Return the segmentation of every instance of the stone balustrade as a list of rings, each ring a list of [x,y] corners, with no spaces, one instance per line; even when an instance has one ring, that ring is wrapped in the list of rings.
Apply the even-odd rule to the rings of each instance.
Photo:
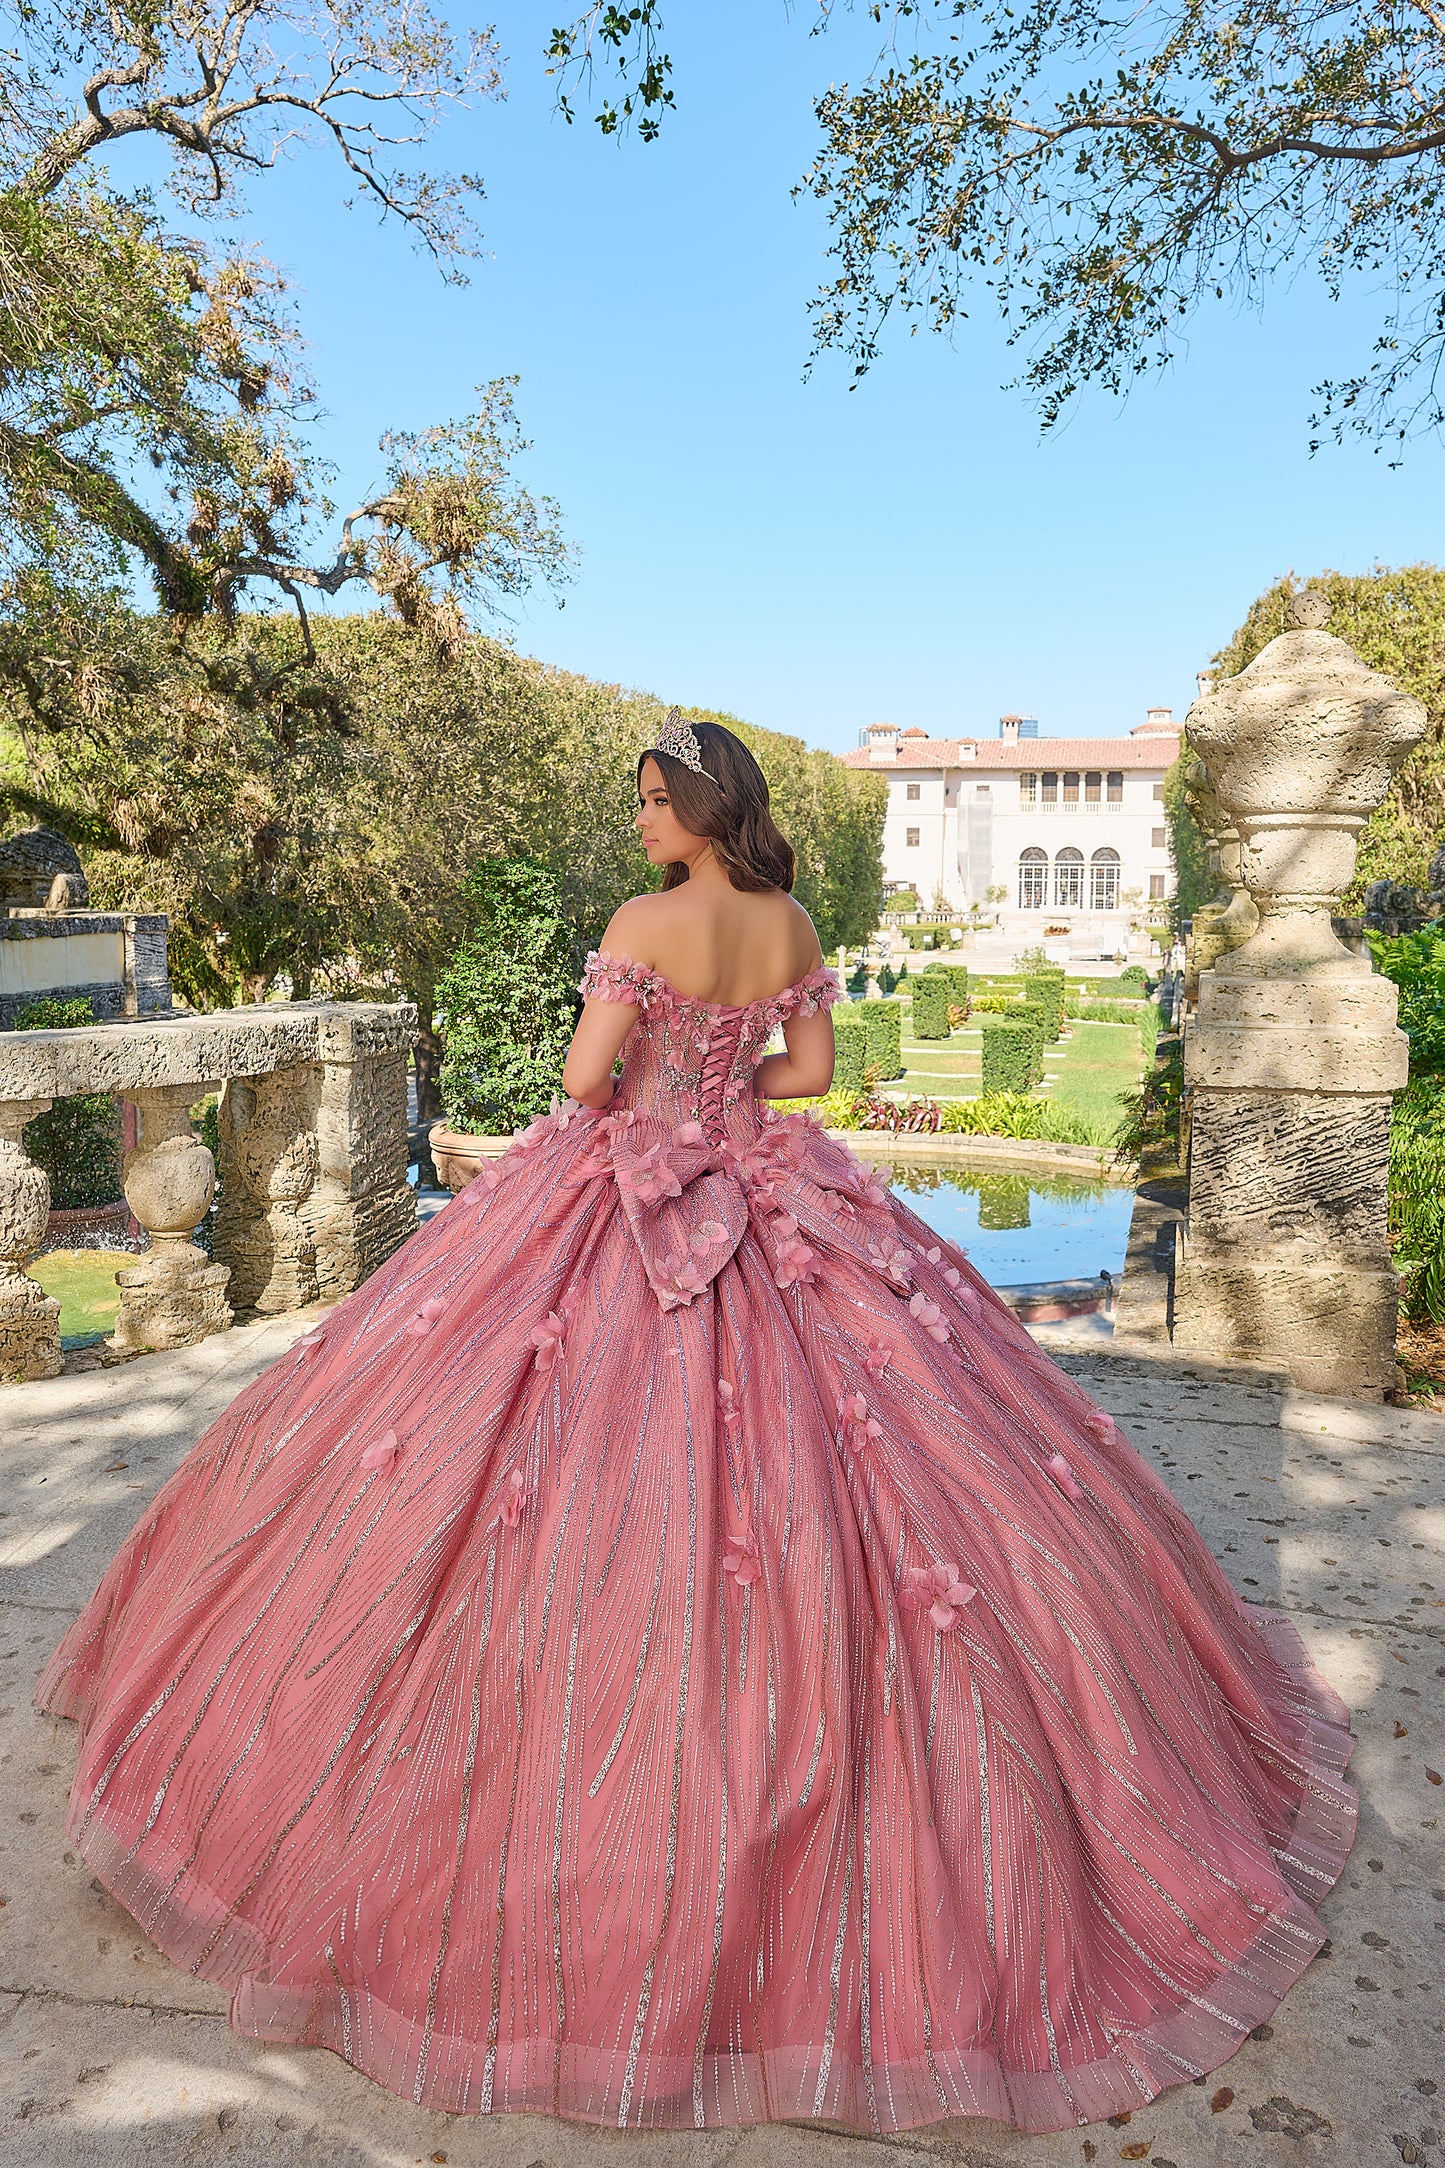
[[[57,1306],[26,1272],[46,1232],[48,1179],[23,1153],[22,1129],[59,1098],[94,1092],[117,1093],[137,1109],[138,1137],[123,1169],[126,1199],[152,1245],[117,1276],[122,1301],[112,1344],[117,1352],[186,1346],[230,1325],[234,1310],[273,1312],[338,1298],[358,1285],[416,1226],[415,1195],[407,1183],[406,1056],[416,1034],[412,1005],[276,1003],[199,1015],[173,1014],[71,1029],[0,1033],[0,1379],[54,1376],[61,1367]],[[193,1239],[215,1196],[218,1168],[191,1125],[191,1108],[217,1090],[220,1197],[210,1256]]]
[[[1185,1036],[1185,1076],[1190,1101],[1188,1221],[1175,1275],[1174,1342],[1193,1351],[1277,1362],[1307,1389],[1379,1397],[1394,1384],[1397,1289],[1387,1234],[1389,1120],[1392,1096],[1408,1079],[1408,1044],[1396,1025],[1396,988],[1339,940],[1330,920],[1353,873],[1358,832],[1425,726],[1425,709],[1324,630],[1329,605],[1317,591],[1296,596],[1289,630],[1267,645],[1247,668],[1196,702],[1185,727],[1239,843],[1241,882],[1259,915],[1255,931],[1200,973],[1198,1011]]]

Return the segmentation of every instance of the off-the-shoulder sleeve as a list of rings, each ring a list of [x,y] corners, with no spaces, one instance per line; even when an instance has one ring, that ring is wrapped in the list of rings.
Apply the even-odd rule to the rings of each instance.
[[[655,987],[655,975],[649,968],[625,956],[611,954],[606,951],[589,952],[579,990],[585,999],[644,1006]]]
[[[821,966],[798,983],[797,1014],[810,1015],[833,1005],[841,996],[842,991],[835,970]]]

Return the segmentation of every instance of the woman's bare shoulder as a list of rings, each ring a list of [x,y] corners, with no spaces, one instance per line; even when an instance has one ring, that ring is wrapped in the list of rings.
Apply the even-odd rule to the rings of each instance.
[[[672,915],[664,907],[672,900],[664,893],[642,893],[621,904],[612,914],[599,945],[611,954],[625,954],[634,961],[655,967],[658,959],[651,952],[657,934],[670,923]]]

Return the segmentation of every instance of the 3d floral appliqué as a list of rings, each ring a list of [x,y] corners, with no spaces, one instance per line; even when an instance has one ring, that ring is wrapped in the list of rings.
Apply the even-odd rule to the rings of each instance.
[[[548,1311],[544,1320],[532,1328],[529,1336],[535,1346],[534,1367],[540,1370],[552,1366],[560,1357],[564,1343],[565,1322],[556,1310]]]
[[[507,1527],[517,1526],[521,1516],[525,1500],[524,1478],[520,1469],[513,1467],[504,1485],[499,1511],[500,1522]]]
[[[383,1436],[373,1442],[361,1456],[360,1467],[365,1471],[374,1471],[383,1476],[388,1475],[394,1466],[399,1450],[398,1436],[394,1429],[389,1429]]]
[[[406,1328],[407,1335],[414,1338],[427,1337],[446,1310],[446,1302],[437,1296],[424,1301]]]
[[[1048,1460],[1046,1464],[1048,1471],[1058,1486],[1067,1496],[1076,1501],[1083,1500],[1085,1493],[1077,1481],[1069,1463],[1062,1455],[1056,1452]]]
[[[940,1345],[946,1345],[949,1338],[949,1327],[939,1306],[920,1292],[914,1294],[909,1303],[910,1312],[925,1332]]]
[[[728,1538],[723,1553],[723,1567],[740,1585],[747,1585],[758,1579],[761,1571],[757,1541],[750,1524],[739,1535]]]
[[[900,1605],[906,1609],[927,1609],[933,1623],[939,1632],[947,1632],[953,1628],[962,1609],[977,1596],[977,1589],[961,1579],[955,1562],[940,1562],[931,1566],[910,1568],[906,1571],[899,1597]]]

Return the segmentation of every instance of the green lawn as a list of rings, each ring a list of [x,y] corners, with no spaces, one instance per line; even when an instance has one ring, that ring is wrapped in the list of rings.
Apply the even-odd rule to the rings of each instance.
[[[52,1250],[35,1261],[29,1272],[49,1296],[59,1298],[61,1307],[59,1322],[62,1344],[84,1345],[113,1330],[121,1296],[114,1277],[116,1271],[137,1262],[134,1253],[108,1250]]]
[[[1110,1125],[1119,1116],[1119,1095],[1136,1089],[1143,1067],[1138,1027],[1134,1025],[1073,1021],[1070,1038],[1046,1047],[1044,1057],[1046,1096],[1095,1122]],[[955,1031],[947,1041],[918,1041],[908,1033],[906,1012],[902,1051],[905,1075],[884,1088],[890,1096],[976,1097],[981,1083],[981,1032],[976,1026]]]

